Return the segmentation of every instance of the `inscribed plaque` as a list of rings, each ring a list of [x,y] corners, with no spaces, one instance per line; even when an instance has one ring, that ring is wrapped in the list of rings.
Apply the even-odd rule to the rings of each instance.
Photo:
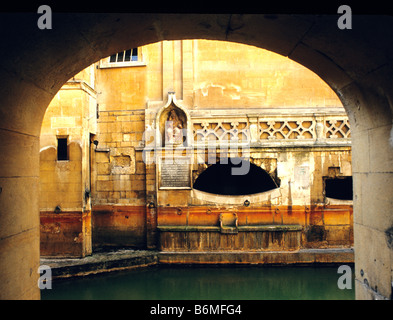
[[[189,189],[191,186],[190,158],[180,157],[182,158],[174,158],[169,160],[164,158],[160,163],[160,168],[159,172],[160,176],[160,189]]]

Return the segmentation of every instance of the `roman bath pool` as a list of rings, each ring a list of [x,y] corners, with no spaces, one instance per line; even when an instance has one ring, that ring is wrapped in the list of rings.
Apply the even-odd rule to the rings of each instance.
[[[338,273],[338,266],[198,266],[155,265],[150,267],[125,271],[82,277],[53,280],[51,289],[41,290],[41,300],[186,300],[351,300],[355,299],[353,274],[351,289],[339,289],[338,280],[343,274]]]

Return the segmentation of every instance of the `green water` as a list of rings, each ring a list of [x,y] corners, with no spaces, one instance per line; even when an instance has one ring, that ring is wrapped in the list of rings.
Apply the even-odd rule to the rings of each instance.
[[[351,300],[355,298],[353,280],[351,289],[338,289],[337,282],[341,274],[337,274],[337,267],[206,267],[190,267],[157,266],[148,268],[88,277],[53,281],[51,289],[41,290],[41,300],[109,300],[113,299],[120,300],[269,300]]]

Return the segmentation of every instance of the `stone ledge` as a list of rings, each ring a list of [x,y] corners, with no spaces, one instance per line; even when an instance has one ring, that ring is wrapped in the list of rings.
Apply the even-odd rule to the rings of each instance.
[[[247,226],[238,226],[237,228],[239,232],[245,231],[249,232],[256,231],[280,232],[281,231],[302,231],[302,225],[249,225]],[[220,232],[221,228],[218,226],[158,226],[157,229],[162,232],[201,232],[205,231],[210,232]]]
[[[213,252],[166,252],[142,250],[122,250],[100,253],[96,253],[91,256],[79,259],[54,259],[42,258],[39,264],[51,266],[53,279],[65,278],[132,269],[160,264],[241,264],[248,264],[253,265],[257,264],[282,265],[287,265],[294,264],[299,265],[322,264],[354,264],[354,250],[351,248],[335,248],[333,249],[303,249],[291,252],[285,251],[261,252],[250,251],[242,252],[237,251]]]
[[[157,264],[158,260],[157,251],[139,250],[117,250],[119,251],[114,251],[99,253],[95,253],[92,255],[84,258],[76,259],[62,259],[40,258],[40,264],[51,267],[53,279],[87,275],[114,271],[118,271],[130,269],[138,267],[144,267]]]
[[[295,251],[251,251],[241,252],[237,251],[213,252],[160,252],[158,256],[160,264],[254,264],[285,265],[295,264],[299,265],[322,264],[354,264],[354,250],[351,248],[335,249],[302,249]]]

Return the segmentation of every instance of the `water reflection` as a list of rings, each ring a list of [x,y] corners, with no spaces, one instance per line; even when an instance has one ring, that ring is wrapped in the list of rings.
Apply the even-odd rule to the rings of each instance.
[[[53,281],[53,290],[42,290],[42,300],[61,299],[90,300],[110,299],[125,300],[159,300],[163,299],[172,300],[277,300],[283,299],[290,300],[320,300],[355,299],[354,284],[351,290],[340,290],[337,286],[337,281],[341,274],[337,274],[337,267],[219,267],[189,267],[158,266],[149,268],[89,277],[57,281]]]

